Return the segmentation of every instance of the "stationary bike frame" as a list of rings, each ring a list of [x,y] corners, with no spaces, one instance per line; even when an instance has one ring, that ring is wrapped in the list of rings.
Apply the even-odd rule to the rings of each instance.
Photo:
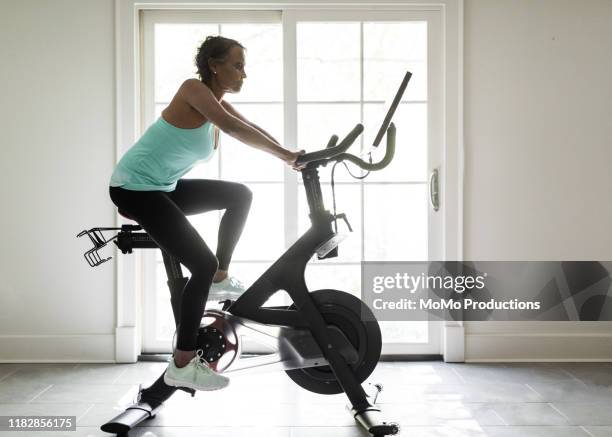
[[[301,171],[310,212],[311,227],[235,301],[226,300],[222,310],[206,310],[202,316],[211,315],[215,322],[228,324],[236,334],[239,329],[250,329],[257,333],[262,328],[277,329],[273,334],[259,333],[290,343],[292,338],[298,339],[286,349],[295,353],[281,351],[283,344],[277,342],[280,357],[271,361],[248,359],[255,366],[279,363],[286,369],[291,369],[327,365],[332,370],[336,380],[351,402],[351,414],[359,424],[375,436],[393,435],[399,433],[399,424],[380,420],[380,409],[371,403],[350,365],[355,359],[355,350],[345,336],[334,326],[328,325],[306,285],[304,276],[306,265],[315,253],[321,259],[337,256],[337,247],[341,239],[332,228],[332,223],[339,218],[347,219],[341,214],[333,216],[324,206],[317,168],[331,160],[349,160],[367,170],[378,170],[387,166],[393,157],[395,146],[395,127],[390,121],[412,74],[408,71],[375,141],[375,147],[387,130],[387,147],[385,157],[377,164],[369,164],[346,151],[364,129],[360,124],[336,147],[337,137],[333,136],[326,149],[308,154],[306,167]],[[194,396],[195,391],[189,388],[169,386],[164,382],[163,373],[149,388],[140,388],[137,402],[100,428],[104,431],[125,434],[134,426],[143,420],[154,417],[161,406],[176,390],[183,390]],[[92,268],[110,259],[101,259],[97,251],[113,240],[123,253],[131,253],[133,248],[158,248],[157,244],[139,226],[125,225],[120,228],[95,228],[80,232],[78,236],[88,235],[95,247],[84,254]],[[179,325],[181,294],[188,279],[184,277],[179,260],[161,250],[167,275],[175,324]],[[286,290],[293,302],[292,307],[263,307],[264,303],[278,290]],[[107,241],[102,231],[121,229],[119,233]],[[233,360],[227,367],[232,368]]]
[[[204,311],[226,319],[231,324],[257,328],[257,324],[279,328],[277,338],[287,338],[289,334],[302,333],[300,342],[313,358],[307,361],[295,359],[295,355],[286,354],[282,359],[266,362],[266,358],[246,358],[244,368],[281,362],[282,369],[301,368],[317,365],[329,365],[350,402],[353,416],[364,428],[375,435],[397,434],[399,428],[397,424],[384,422],[379,418],[380,409],[372,404],[349,364],[355,352],[344,336],[326,323],[311,296],[304,279],[306,265],[315,253],[321,259],[336,256],[338,243],[342,239],[332,228],[332,223],[336,218],[324,207],[317,167],[314,165],[301,170],[310,212],[311,227],[235,301],[226,301],[223,310]],[[162,403],[178,390],[183,390],[194,396],[195,391],[189,388],[168,386],[163,380],[163,373],[150,387],[140,390],[138,402],[103,426],[102,430],[109,432],[126,433],[131,427],[127,423],[137,423],[144,419],[154,417]],[[98,265],[111,258],[100,259],[96,251],[113,240],[123,253],[131,253],[134,248],[160,248],[146,232],[138,232],[142,227],[135,225],[125,225],[121,228],[97,228],[81,232],[79,236],[88,235],[96,247],[84,255],[91,266]],[[162,250],[171,296],[171,303],[176,326],[180,319],[180,306],[182,291],[188,279],[184,277],[178,260]],[[268,298],[280,290],[285,290],[294,302],[295,310],[284,307],[262,307]],[[113,239],[106,240],[100,231],[122,229]],[[394,141],[395,129],[392,125],[388,134],[388,142]],[[310,333],[316,344],[313,352],[312,344],[304,343]]]
[[[336,256],[337,246],[341,238],[331,227],[335,217],[324,208],[317,167],[301,170],[310,211],[311,227],[235,301],[226,301],[222,310],[206,310],[204,314],[212,314],[236,327],[241,325],[245,328],[257,331],[261,328],[277,328],[276,335],[273,330],[262,335],[274,338],[291,340],[292,335],[297,337],[301,350],[299,354],[281,352],[280,357],[270,360],[264,356],[244,359],[242,365],[227,367],[228,372],[235,366],[240,369],[278,363],[282,369],[303,368],[318,365],[329,365],[343,390],[349,399],[353,416],[362,426],[375,435],[385,435],[396,434],[399,429],[398,425],[381,421],[378,416],[381,410],[371,404],[366,393],[348,363],[355,360],[355,351],[345,337],[336,329],[326,323],[311,296],[304,279],[306,265],[315,253],[321,259]],[[137,423],[144,419],[155,417],[162,403],[178,390],[183,390],[194,396],[196,391],[188,388],[169,386],[163,381],[163,373],[150,387],[139,390],[138,402],[102,427],[106,432],[125,433],[132,427],[129,423]],[[95,228],[78,235],[88,235],[96,247],[85,255],[90,265],[98,265],[110,259],[94,259],[99,249],[114,239],[116,244],[123,253],[130,253],[137,248],[155,249],[160,247],[137,225],[125,225],[121,228]],[[178,260],[162,250],[162,255],[168,279],[175,325],[179,324],[181,295],[188,278],[184,277]],[[294,302],[295,310],[284,307],[262,307],[268,298],[280,290],[285,290]],[[122,229],[113,239],[105,240],[100,231]],[[316,345],[308,341],[311,335]],[[304,360],[304,355],[310,356],[309,360]]]

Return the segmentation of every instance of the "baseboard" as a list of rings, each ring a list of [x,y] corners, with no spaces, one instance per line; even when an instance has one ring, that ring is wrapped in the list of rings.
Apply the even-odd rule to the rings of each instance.
[[[136,363],[139,352],[141,349],[141,345],[138,339],[138,335],[137,328],[133,326],[129,326],[125,327],[116,327],[116,340],[115,359],[117,363]]]
[[[612,334],[549,334],[512,334],[481,333],[465,335],[465,362],[612,362]],[[116,363],[116,336],[112,334],[90,335],[0,335],[0,363]]]
[[[557,333],[533,333],[511,334],[490,333],[467,334],[465,338],[465,362],[604,362],[612,362],[612,334],[604,333],[581,333],[577,334]]]
[[[89,335],[0,335],[0,363],[115,363],[115,334],[92,334]]]

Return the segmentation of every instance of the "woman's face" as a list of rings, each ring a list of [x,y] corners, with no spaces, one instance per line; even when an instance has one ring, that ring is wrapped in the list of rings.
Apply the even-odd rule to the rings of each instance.
[[[245,71],[245,60],[244,51],[241,47],[235,46],[230,49],[230,50],[226,59],[223,63],[218,63],[213,66],[213,75],[223,90],[227,92],[238,93],[241,89],[244,79],[247,77]]]

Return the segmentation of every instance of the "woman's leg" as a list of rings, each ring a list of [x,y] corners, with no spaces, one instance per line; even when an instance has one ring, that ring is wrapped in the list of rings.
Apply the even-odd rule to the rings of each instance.
[[[169,196],[185,215],[190,215],[215,210],[225,209],[218,231],[218,241],[216,254],[219,264],[216,274],[215,282],[222,280],[226,275],[234,250],[243,230],[250,208],[252,200],[252,192],[246,185],[230,181],[203,179],[180,179],[177,183],[176,189],[168,194]]]
[[[178,260],[189,269],[191,276],[184,288],[181,304],[175,358],[176,365],[180,367],[186,364],[194,356],[197,343],[197,334],[213,277],[218,267],[218,260],[181,210],[169,197],[166,193],[158,191],[134,191],[111,187],[110,192],[111,198],[116,205],[136,220],[158,245],[163,250]]]

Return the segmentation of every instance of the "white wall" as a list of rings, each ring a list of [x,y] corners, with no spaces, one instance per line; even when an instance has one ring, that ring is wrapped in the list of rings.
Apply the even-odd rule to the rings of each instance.
[[[465,0],[465,150],[464,260],[612,260],[612,205],[610,201],[612,150],[612,0]],[[466,323],[466,359],[612,359],[612,323],[523,323]]]
[[[61,358],[67,361],[92,360],[114,360],[115,300],[113,262],[92,270],[81,256],[91,243],[75,237],[83,228],[113,225],[114,215],[106,184],[114,162],[114,0],[18,0],[2,2],[0,17],[0,97],[0,143],[0,194],[3,204],[0,226],[0,361]]]
[[[0,361],[114,361],[116,306],[113,262],[92,270],[81,257],[89,243],[74,236],[84,228],[114,224],[114,209],[107,192],[107,182],[114,164],[114,0],[18,0],[3,3],[0,18],[0,54],[1,192],[4,204],[0,228]],[[465,0],[465,158],[464,260],[529,260],[612,259],[612,205],[608,202],[612,178],[609,168],[612,157],[612,86],[612,2],[608,0]],[[466,323],[466,359],[471,360],[521,358],[526,359],[612,359],[611,324]]]

